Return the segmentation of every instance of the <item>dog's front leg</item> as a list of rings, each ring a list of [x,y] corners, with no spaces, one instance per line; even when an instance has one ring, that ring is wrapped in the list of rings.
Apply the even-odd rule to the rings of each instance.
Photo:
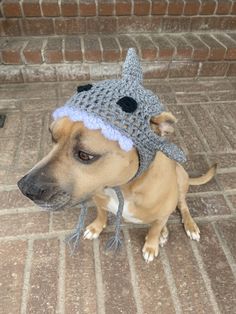
[[[88,239],[90,240],[98,238],[103,229],[106,227],[107,221],[107,211],[104,209],[103,209],[106,204],[105,199],[98,196],[94,197],[94,199],[97,209],[97,216],[96,218],[91,224],[87,226],[85,231],[84,234],[84,239]]]
[[[142,250],[144,259],[148,263],[154,260],[154,257],[157,257],[159,252],[159,244],[164,244],[167,240],[168,234],[168,230],[166,226],[167,219],[163,219],[162,221],[158,220],[152,223],[152,224],[145,239],[145,243]],[[162,241],[159,239],[163,237]]]

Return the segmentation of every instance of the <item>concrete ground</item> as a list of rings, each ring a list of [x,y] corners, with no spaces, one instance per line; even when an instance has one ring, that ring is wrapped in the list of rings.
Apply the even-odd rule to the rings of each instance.
[[[73,230],[78,219],[79,209],[68,209],[62,212],[48,213],[35,206],[20,194],[16,186],[16,181],[50,149],[50,136],[48,130],[51,112],[55,107],[62,104],[75,88],[76,83],[44,83],[5,85],[0,86],[0,112],[8,114],[5,125],[0,131],[0,314],[31,313],[65,313],[69,314],[80,313],[126,313],[162,314],[177,313],[236,313],[236,307],[236,129],[236,79],[208,79],[202,80],[183,79],[164,81],[145,81],[148,87],[159,94],[161,99],[179,120],[174,140],[181,145],[188,155],[188,161],[186,168],[192,176],[198,176],[208,169],[209,165],[219,162],[218,175],[209,183],[200,187],[192,187],[188,195],[188,203],[201,231],[201,239],[199,243],[189,240],[184,231],[178,214],[173,214],[169,221],[170,237],[165,247],[160,249],[160,256],[152,263],[146,264],[140,254],[147,228],[143,226],[124,224],[123,229],[125,244],[121,252],[115,256],[104,251],[104,244],[113,228],[112,223],[97,241],[81,241],[80,249],[73,257],[64,241],[65,236]],[[93,220],[95,213],[92,208],[86,221]]]

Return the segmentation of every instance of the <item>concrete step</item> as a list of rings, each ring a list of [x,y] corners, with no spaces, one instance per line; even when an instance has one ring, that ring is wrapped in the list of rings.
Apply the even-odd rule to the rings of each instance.
[[[236,2],[229,0],[190,0],[186,1],[182,0],[160,0],[156,1],[146,0],[139,1],[129,0],[115,0],[111,1],[103,0],[72,0],[68,1],[60,0],[40,0],[21,0],[1,1],[0,8],[0,36],[16,36],[71,35],[97,33],[119,33],[168,32],[221,31],[229,31],[236,30]]]
[[[120,72],[122,63],[129,47],[135,47],[138,53],[143,66],[145,78],[187,77],[224,76],[236,76],[236,33],[221,32],[212,34],[205,33],[157,34],[111,35],[98,35],[43,37],[7,37],[0,40],[1,55],[0,76],[0,82],[62,81],[84,79],[101,79],[107,77],[116,77]]]

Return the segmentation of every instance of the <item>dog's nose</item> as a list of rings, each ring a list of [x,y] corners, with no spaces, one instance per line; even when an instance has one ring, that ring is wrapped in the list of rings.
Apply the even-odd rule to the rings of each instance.
[[[34,201],[39,200],[41,200],[46,191],[46,188],[42,185],[38,186],[36,182],[33,182],[27,175],[25,176],[17,182],[17,184],[22,193],[27,197]]]

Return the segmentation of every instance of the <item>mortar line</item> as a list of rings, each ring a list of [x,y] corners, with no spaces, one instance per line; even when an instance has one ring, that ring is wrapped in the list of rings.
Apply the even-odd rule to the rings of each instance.
[[[136,274],[136,269],[133,256],[131,247],[130,242],[131,241],[130,238],[129,233],[127,229],[124,229],[123,231],[124,237],[126,244],[126,248],[128,260],[130,271],[131,278],[131,282],[133,289],[133,293],[135,301],[137,308],[137,314],[142,314],[144,313],[141,299],[140,295],[138,282]]]
[[[28,242],[28,247],[27,254],[25,262],[24,275],[23,287],[22,289],[21,314],[23,314],[27,313],[27,305],[29,296],[30,278],[32,264],[33,248],[33,239],[29,239]]]
[[[220,188],[222,192],[222,194],[227,205],[230,209],[232,214],[234,214],[236,211],[234,207],[229,200],[228,201],[227,195],[229,195],[229,193],[234,193],[234,190],[236,189],[233,189],[226,191],[222,188],[219,181],[218,182],[218,178],[216,174],[215,179],[217,184]],[[206,155],[206,159],[209,166],[210,162],[208,156],[209,155]]]
[[[220,314],[220,311],[214,294],[212,289],[210,280],[206,271],[205,270],[202,258],[200,255],[199,251],[195,242],[194,241],[190,241],[190,244],[196,260],[202,277],[208,294],[210,299],[210,301],[214,311],[214,313],[219,314]]]
[[[172,299],[176,314],[181,314],[182,312],[181,304],[179,299],[178,297],[177,290],[174,279],[171,269],[169,261],[166,253],[165,248],[163,248],[162,255],[162,263],[164,270],[165,275],[169,289]]]
[[[204,149],[208,152],[210,152],[210,148],[200,128],[196,122],[195,121],[191,114],[187,108],[187,106],[183,105],[182,106],[182,107],[189,120],[192,124],[197,134],[198,138],[202,144]]]
[[[94,262],[95,268],[96,286],[96,290],[97,310],[97,314],[105,314],[105,295],[103,281],[102,275],[101,264],[99,248],[99,239],[94,239],[93,242]]]
[[[60,239],[60,250],[59,257],[58,276],[58,305],[57,303],[58,309],[58,313],[63,314],[65,313],[65,247],[64,236],[60,236],[59,241]]]
[[[66,236],[70,234],[74,229],[69,229],[67,230],[61,230],[42,233],[33,233],[9,236],[0,236],[0,242],[3,242],[19,240],[27,240],[34,239],[32,240],[41,239],[49,239],[58,237],[62,235]],[[233,214],[227,215],[221,215],[209,217],[194,217],[195,222],[205,223],[228,220],[235,221],[236,221],[236,215],[234,212]],[[126,229],[139,229],[148,228],[149,225],[141,224],[135,224],[137,225],[131,224],[133,225],[123,225],[122,228],[123,232]],[[176,219],[172,219],[168,221],[168,224],[177,224],[182,225],[180,222],[180,218]],[[114,232],[115,226],[111,226],[104,231],[102,231],[106,233],[110,232]]]
[[[232,255],[225,240],[221,237],[220,232],[217,228],[214,222],[213,224],[213,228],[216,234],[221,247],[222,248],[226,258],[234,276],[235,280],[236,280],[236,263],[233,256]]]
[[[35,207],[23,207],[21,208],[4,208],[0,210],[0,216],[4,215],[8,214],[7,215],[15,214],[32,213],[37,213],[42,212],[42,209]]]

